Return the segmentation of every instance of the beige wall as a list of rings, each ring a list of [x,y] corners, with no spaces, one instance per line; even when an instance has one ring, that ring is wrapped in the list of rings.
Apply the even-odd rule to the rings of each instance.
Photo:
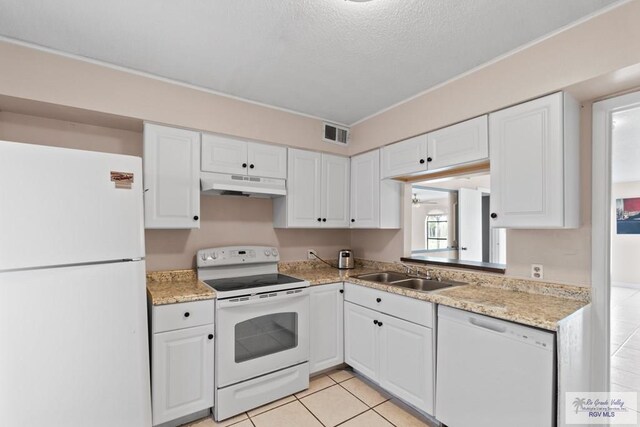
[[[612,282],[622,282],[627,283],[640,284],[640,235],[628,235],[616,233],[616,215],[615,200],[619,198],[631,198],[640,197],[640,181],[635,182],[615,183],[612,186],[612,205],[611,270]]]
[[[322,121],[270,108],[111,68],[6,42],[0,42],[0,95],[10,96],[44,102],[201,130],[216,132],[270,142],[329,152],[346,154],[346,147],[322,142]]]
[[[272,200],[225,197],[202,197],[201,212],[201,228],[197,230],[146,230],[147,269],[152,270],[191,268],[194,264],[194,255],[198,249],[223,245],[248,244],[271,245],[280,247],[282,260],[297,260],[306,259],[306,249],[315,249],[321,257],[335,258],[338,250],[349,246],[349,234],[347,230],[274,230],[272,220]],[[0,139],[22,142],[142,156],[142,133],[31,116],[2,111],[0,115]]]

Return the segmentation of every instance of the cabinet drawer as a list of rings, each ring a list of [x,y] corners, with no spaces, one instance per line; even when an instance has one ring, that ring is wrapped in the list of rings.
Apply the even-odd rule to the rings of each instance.
[[[201,301],[171,304],[158,306],[154,306],[152,310],[152,321],[153,333],[163,332],[214,323],[214,300]]]
[[[429,302],[418,300],[403,296],[394,294],[349,283],[345,283],[345,300],[380,312],[424,326],[433,327],[433,304]]]

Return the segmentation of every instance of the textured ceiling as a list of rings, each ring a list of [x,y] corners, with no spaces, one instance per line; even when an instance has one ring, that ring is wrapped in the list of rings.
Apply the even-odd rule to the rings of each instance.
[[[336,0],[0,0],[0,35],[180,81],[232,95],[348,124],[377,112],[594,12],[616,1],[608,0],[376,0],[364,3]]]

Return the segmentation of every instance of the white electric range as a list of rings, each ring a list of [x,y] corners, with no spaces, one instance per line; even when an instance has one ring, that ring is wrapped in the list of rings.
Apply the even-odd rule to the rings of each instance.
[[[216,345],[214,418],[219,421],[308,388],[309,380],[309,282],[278,273],[279,254],[276,248],[260,246],[234,246],[204,249],[197,252],[198,278],[216,290]]]

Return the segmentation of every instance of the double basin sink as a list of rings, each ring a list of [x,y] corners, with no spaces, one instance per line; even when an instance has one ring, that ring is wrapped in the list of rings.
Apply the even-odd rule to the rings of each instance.
[[[425,292],[430,292],[448,288],[455,286],[465,285],[466,283],[450,281],[444,281],[425,278],[413,277],[406,274],[396,272],[386,271],[384,272],[372,273],[355,276],[358,279],[380,283]]]

